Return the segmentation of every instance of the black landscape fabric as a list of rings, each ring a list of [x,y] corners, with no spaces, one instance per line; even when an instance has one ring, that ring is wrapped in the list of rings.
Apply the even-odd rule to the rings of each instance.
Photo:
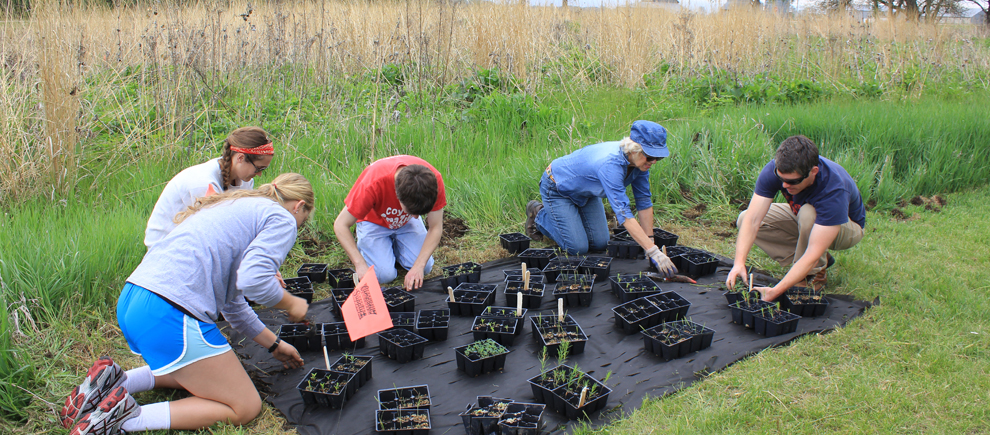
[[[448,341],[428,343],[422,359],[400,364],[379,353],[377,335],[366,337],[366,347],[352,351],[356,355],[373,355],[373,377],[339,410],[305,406],[296,387],[312,367],[326,368],[321,350],[304,352],[305,368],[286,370],[263,348],[229,328],[224,327],[234,348],[262,394],[303,434],[374,434],[378,389],[427,384],[432,398],[431,417],[433,434],[462,434],[464,430],[459,414],[480,395],[508,398],[520,402],[534,402],[534,396],[527,380],[540,373],[539,343],[531,334],[532,325],[527,319],[524,332],[516,338],[503,371],[471,378],[457,369],[453,348],[473,342],[471,328],[473,317],[451,316]],[[612,419],[625,417],[648,397],[660,397],[690,385],[705,373],[718,371],[737,361],[763,349],[784,344],[804,334],[830,330],[861,314],[871,303],[829,294],[830,304],[824,316],[800,319],[796,333],[767,338],[732,322],[725,297],[718,289],[728,270],[724,262],[717,272],[700,278],[697,285],[678,283],[660,283],[661,289],[678,293],[692,303],[687,317],[716,331],[711,347],[669,362],[644,350],[643,336],[638,333],[627,335],[615,326],[611,309],[620,303],[611,292],[609,281],[595,283],[591,307],[568,307],[567,311],[581,326],[589,337],[585,352],[568,358],[567,364],[578,367],[600,380],[612,371],[608,384],[612,391],[605,409],[592,415],[590,425],[597,427]],[[416,310],[446,308],[446,294],[437,278],[416,292]],[[481,283],[501,284],[504,278],[503,269],[518,268],[521,261],[513,257],[483,264]],[[562,416],[547,409],[544,413],[545,433],[568,433],[572,424]],[[610,275],[641,272],[646,268],[645,260],[612,259]],[[312,303],[308,312],[315,322],[336,322],[331,312],[332,299]],[[262,321],[274,331],[287,320],[279,310],[259,310]],[[556,303],[548,286],[541,309],[556,310]],[[505,306],[504,285],[500,285],[496,292],[496,306]],[[331,363],[342,355],[340,350],[329,353]],[[552,355],[546,367],[551,368],[557,364]],[[763,277],[763,282],[774,281],[771,277]]]

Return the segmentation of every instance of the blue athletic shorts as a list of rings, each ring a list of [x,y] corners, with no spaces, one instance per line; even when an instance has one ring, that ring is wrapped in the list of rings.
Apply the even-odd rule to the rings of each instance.
[[[202,322],[185,314],[157,295],[146,289],[128,282],[123,289],[117,305],[117,315],[118,323],[132,352],[142,356],[156,376],[167,374],[200,360],[221,354],[232,349],[215,324]]]

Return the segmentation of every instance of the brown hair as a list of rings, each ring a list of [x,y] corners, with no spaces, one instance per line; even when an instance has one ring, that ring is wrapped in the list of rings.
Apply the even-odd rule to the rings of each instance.
[[[252,126],[248,126],[239,128],[231,132],[224,141],[222,157],[219,162],[220,164],[223,183],[223,190],[227,190],[231,184],[235,181],[231,172],[232,160],[234,152],[230,150],[231,146],[242,148],[253,148],[265,145],[272,142],[268,136],[268,134],[263,128]],[[257,155],[244,154],[245,158],[250,162],[254,162],[261,158]]]
[[[438,193],[438,181],[436,175],[426,165],[407,165],[399,171],[395,178],[396,195],[401,204],[407,208],[407,212],[414,215],[424,215],[430,212],[435,205]]]
[[[310,182],[300,174],[292,173],[279,174],[270,184],[265,184],[254,190],[235,190],[196,199],[196,203],[176,215],[173,221],[177,224],[204,208],[226,201],[249,197],[264,197],[284,205],[288,201],[301,200],[305,202],[304,209],[310,212],[314,207],[315,197]]]
[[[785,139],[777,149],[775,157],[775,165],[778,172],[783,174],[790,173],[799,173],[803,176],[808,176],[813,168],[819,164],[819,152],[817,146],[808,138],[802,135],[796,135]]]

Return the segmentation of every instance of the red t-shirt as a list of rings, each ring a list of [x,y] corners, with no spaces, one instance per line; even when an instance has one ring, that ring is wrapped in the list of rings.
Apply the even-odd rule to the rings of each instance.
[[[440,173],[431,165],[424,160],[417,157],[405,155],[399,155],[378,160],[369,165],[360,175],[345,200],[345,205],[350,213],[357,218],[358,222],[367,221],[393,230],[402,227],[411,219],[411,215],[403,211],[400,203],[396,196],[394,174],[400,168],[411,165],[417,164],[425,166],[435,174],[438,184],[438,188],[436,201],[431,211],[436,211],[445,207],[446,203],[444,184]]]

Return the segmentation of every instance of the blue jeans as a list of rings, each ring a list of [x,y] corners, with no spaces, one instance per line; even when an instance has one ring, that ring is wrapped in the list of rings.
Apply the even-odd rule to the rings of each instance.
[[[411,268],[422,249],[427,232],[421,218],[414,218],[398,229],[394,230],[372,223],[363,221],[356,224],[357,247],[369,266],[375,266],[375,273],[380,283],[386,283],[394,280],[397,276],[397,270],[395,266],[397,256],[400,265],[407,270]],[[429,274],[434,263],[432,255],[428,260],[424,269],[424,275]]]
[[[577,255],[585,254],[590,250],[598,251],[605,250],[609,237],[609,232],[603,203],[600,198],[591,199],[582,207],[577,206],[571,199],[559,193],[554,182],[544,173],[540,182],[540,191],[544,208],[537,214],[536,223],[541,233],[555,241],[562,248],[570,254]]]

